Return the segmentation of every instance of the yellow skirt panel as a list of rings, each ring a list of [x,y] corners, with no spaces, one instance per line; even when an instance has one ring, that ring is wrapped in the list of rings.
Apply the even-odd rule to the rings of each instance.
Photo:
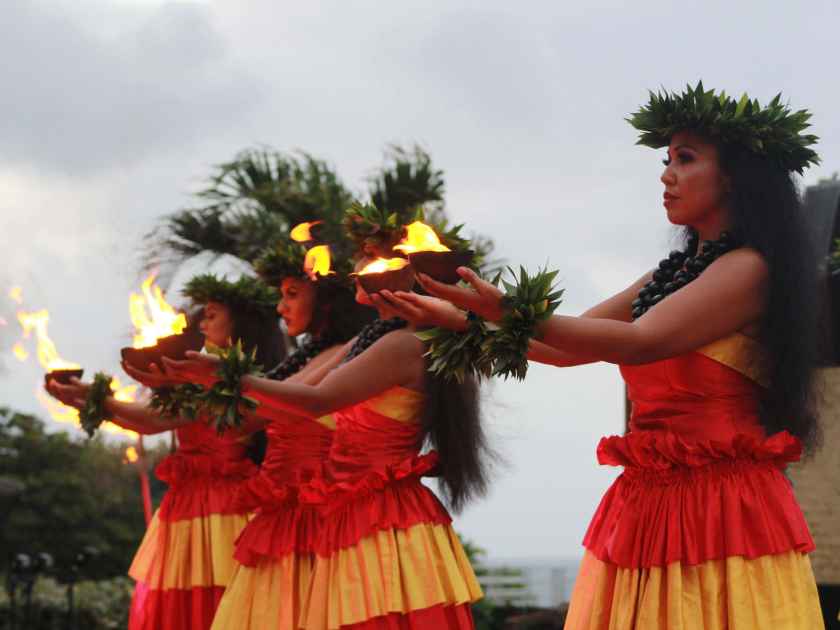
[[[392,613],[404,614],[438,605],[457,605],[476,601],[482,597],[482,592],[468,559],[457,536],[450,526],[426,524],[418,524],[407,529],[381,531],[364,538],[355,546],[340,550],[328,557],[316,556],[312,581],[301,619],[305,630],[331,630]]]
[[[281,560],[267,557],[254,567],[237,565],[214,618],[212,630],[253,630],[298,629],[302,603],[311,581],[314,559],[311,555],[288,555]]]
[[[226,586],[232,576],[235,563],[233,556],[235,540],[248,521],[248,516],[237,514],[218,514],[179,521],[162,521],[156,513],[151,522],[129,570],[129,575],[137,581],[144,582],[150,589],[187,589],[197,587]]]
[[[738,556],[685,567],[678,563],[646,569],[622,569],[599,560],[589,552],[585,553],[576,581],[565,626],[565,630],[752,630],[757,629],[790,630],[819,630],[824,628],[816,586],[808,556],[792,551],[782,554],[765,556],[750,560]]]

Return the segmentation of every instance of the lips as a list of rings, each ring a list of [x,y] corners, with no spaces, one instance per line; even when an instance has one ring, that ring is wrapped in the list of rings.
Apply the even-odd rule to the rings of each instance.
[[[666,192],[663,194],[663,198],[665,202],[673,201],[679,199],[679,197],[670,193]]]

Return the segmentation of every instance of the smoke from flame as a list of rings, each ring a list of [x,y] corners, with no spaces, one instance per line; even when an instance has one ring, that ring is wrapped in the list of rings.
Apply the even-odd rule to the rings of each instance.
[[[452,251],[447,247],[442,245],[435,231],[429,226],[419,221],[416,221],[406,227],[407,232],[406,236],[394,249],[407,254],[424,251],[441,252]]]
[[[182,313],[177,313],[174,308],[167,303],[159,286],[154,283],[156,276],[153,272],[144,281],[141,286],[141,294],[131,293],[129,299],[129,307],[131,320],[136,330],[133,341],[133,348],[140,348],[153,346],[160,338],[181,333],[187,326],[186,316]]]

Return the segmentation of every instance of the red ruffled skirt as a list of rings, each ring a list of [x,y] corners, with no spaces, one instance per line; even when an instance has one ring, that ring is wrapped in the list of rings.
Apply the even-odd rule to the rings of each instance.
[[[129,570],[129,575],[137,581],[130,611],[129,630],[197,630],[210,628],[217,607],[233,572],[233,553],[235,540],[247,523],[247,512],[236,510],[235,503],[238,486],[257,471],[255,465],[248,460],[221,462],[211,456],[176,454],[162,461],[156,471],[157,476],[170,486],[146,533]]]
[[[603,439],[598,448],[599,463],[626,467],[601,501],[584,539],[586,552],[573,592],[566,629],[640,628],[690,630],[767,628],[794,630],[822,628],[817,592],[807,553],[815,547],[783,467],[800,458],[801,447],[797,439],[784,432],[763,440],[741,434],[730,443],[711,442],[688,444],[672,433],[645,431]]]

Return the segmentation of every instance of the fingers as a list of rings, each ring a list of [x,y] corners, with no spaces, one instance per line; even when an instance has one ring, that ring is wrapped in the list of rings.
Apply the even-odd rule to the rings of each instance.
[[[403,318],[418,324],[423,321],[425,313],[422,309],[417,307],[414,303],[409,302],[389,291],[385,290],[381,292],[381,299],[387,302],[388,306],[399,313]]]
[[[470,288],[461,287],[456,285],[449,285],[436,281],[424,274],[418,274],[421,285],[431,294],[447,301],[465,310],[473,310],[473,306],[480,301],[480,295]]]

